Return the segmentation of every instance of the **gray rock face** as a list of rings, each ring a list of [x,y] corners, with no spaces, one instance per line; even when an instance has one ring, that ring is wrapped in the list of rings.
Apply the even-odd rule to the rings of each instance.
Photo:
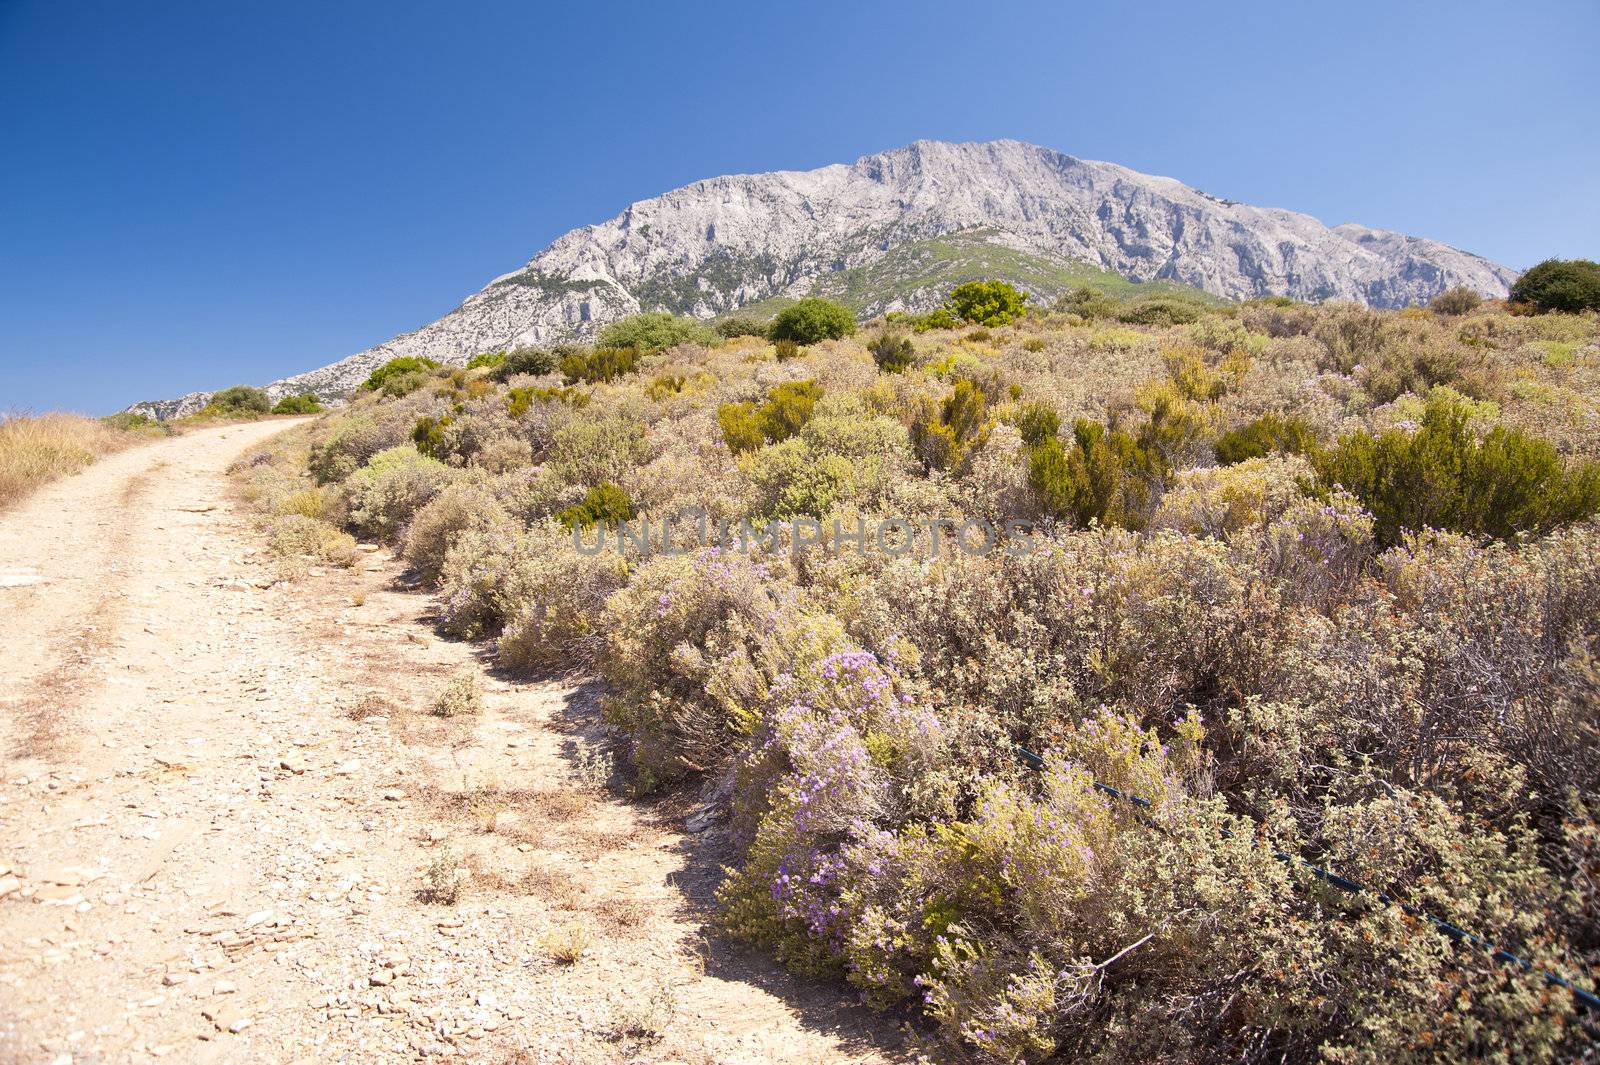
[[[1329,227],[1304,214],[1224,201],[1174,181],[1016,141],[958,144],[924,141],[818,170],[715,177],[634,204],[607,222],[569,231],[515,272],[501,276],[432,324],[322,368],[269,385],[273,397],[309,390],[330,398],[356,386],[377,365],[400,354],[423,355],[457,365],[480,351],[582,338],[607,322],[637,311],[660,309],[707,318],[773,296],[799,296],[826,274],[866,265],[906,243],[975,230],[990,232],[1012,249],[1102,268],[1136,281],[1164,280],[1186,284],[1229,299],[1281,294],[1308,301],[1347,299],[1385,308],[1423,302],[1449,287],[1462,284],[1490,297],[1505,296],[1515,271],[1434,241],[1350,224]],[[152,412],[200,405],[195,396],[137,407]]]

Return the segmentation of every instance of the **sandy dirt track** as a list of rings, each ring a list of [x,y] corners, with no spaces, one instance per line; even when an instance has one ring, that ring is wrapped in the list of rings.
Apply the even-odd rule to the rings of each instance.
[[[287,424],[281,420],[204,429],[114,455],[0,516],[0,1062],[377,1062],[439,1057],[488,1062],[846,1062],[900,1060],[893,1024],[853,1006],[847,989],[802,983],[709,931],[709,895],[717,879],[718,831],[686,834],[681,809],[629,803],[602,788],[605,751],[591,684],[517,682],[488,672],[472,647],[434,636],[429,596],[408,586],[387,551],[364,550],[359,565],[281,584],[243,505],[233,502],[226,466]],[[438,693],[460,671],[475,671],[486,695],[481,715],[440,719],[428,712]]]

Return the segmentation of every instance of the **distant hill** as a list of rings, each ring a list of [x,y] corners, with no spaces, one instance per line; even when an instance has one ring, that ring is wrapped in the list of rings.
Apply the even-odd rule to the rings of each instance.
[[[976,278],[1003,277],[1045,301],[1081,284],[1114,291],[1195,290],[1228,299],[1281,294],[1308,301],[1349,299],[1384,308],[1423,302],[1447,288],[1462,284],[1492,298],[1505,295],[1515,271],[1435,241],[1349,224],[1329,227],[1307,215],[1219,199],[1178,182],[1016,141],[957,144],[921,140],[902,148],[815,170],[715,177],[634,204],[607,222],[569,231],[519,269],[495,279],[440,320],[332,364],[267,386],[273,397],[307,390],[334,397],[359,384],[372,368],[397,355],[414,354],[458,364],[480,351],[582,338],[605,323],[638,311],[661,309],[708,319],[741,309],[759,312],[813,292],[845,301],[863,315],[931,308],[957,282]],[[210,393],[193,393],[180,399],[137,404],[133,409],[167,418],[201,407]]]

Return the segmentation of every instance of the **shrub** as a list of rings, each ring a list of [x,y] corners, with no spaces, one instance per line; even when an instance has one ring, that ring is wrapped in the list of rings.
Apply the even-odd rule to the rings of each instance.
[[[579,410],[589,404],[590,397],[586,392],[569,387],[551,388],[532,386],[525,387],[509,389],[506,393],[506,410],[511,418],[520,419],[525,415],[534,403],[560,403]]]
[[[135,432],[150,435],[171,435],[172,429],[166,422],[143,414],[129,411],[124,411],[104,416],[98,419],[99,424],[120,432]]]
[[[440,576],[450,547],[459,534],[476,525],[497,529],[508,528],[511,524],[510,516],[498,499],[481,484],[465,482],[447,486],[416,513],[407,532],[403,555],[425,581],[433,582]]]
[[[1211,454],[1211,446],[1221,414],[1217,403],[1206,401],[1195,402],[1184,394],[1190,389],[1182,381],[1170,380],[1148,383],[1137,390],[1135,396],[1138,405],[1148,416],[1148,420],[1137,433],[1138,445],[1165,469],[1182,469],[1202,461]]]
[[[1510,298],[1513,302],[1528,304],[1542,312],[1558,311],[1569,313],[1578,313],[1585,310],[1600,310],[1600,263],[1587,260],[1566,260],[1550,259],[1537,264],[1519,277],[1510,289]]]
[[[1477,309],[1483,302],[1482,297],[1478,292],[1465,286],[1459,285],[1441,292],[1430,301],[1429,306],[1431,310],[1444,315],[1457,316],[1469,313]]]
[[[824,634],[810,635],[791,586],[774,581],[771,566],[747,556],[707,550],[691,556],[660,556],[642,564],[627,585],[607,601],[602,626],[608,637],[600,668],[613,693],[606,703],[606,718],[627,730],[634,743],[634,762],[659,780],[715,769],[733,754],[735,737],[749,735],[760,720],[760,701],[786,666],[781,648],[786,642],[826,641]]]
[[[434,701],[431,709],[434,716],[446,718],[466,716],[476,716],[481,713],[483,696],[481,683],[475,670],[469,668],[456,672]]]
[[[414,428],[414,422],[402,423],[387,417],[380,421],[372,412],[364,411],[338,420],[331,426],[326,437],[311,448],[307,466],[319,483],[325,484],[344,480],[376,454],[405,440]]]
[[[1071,520],[1084,527],[1092,521],[1135,529],[1145,526],[1153,487],[1159,483],[1165,466],[1158,457],[1127,434],[1085,419],[1078,419],[1070,444],[1052,436],[1029,449],[1028,480],[1041,510],[1052,517]]]
[[[271,413],[279,415],[305,415],[319,413],[324,409],[314,394],[310,393],[286,396],[282,398],[273,406]]]
[[[731,339],[748,336],[753,337],[766,337],[768,324],[749,316],[733,316],[716,321],[712,327],[717,335],[725,339]]]
[[[913,330],[920,333],[935,329],[955,329],[960,327],[963,323],[953,312],[946,308],[942,307],[926,314],[913,319]]]
[[[912,424],[911,439],[916,452],[929,469],[959,469],[971,449],[982,442],[988,430],[987,398],[983,388],[971,380],[963,379],[956,382],[950,395],[936,407],[926,401]]]
[[[1157,527],[1176,529],[1200,536],[1231,538],[1248,529],[1264,529],[1304,498],[1302,486],[1312,480],[1312,468],[1301,455],[1274,455],[1270,457],[1253,457],[1236,465],[1184,471],[1173,478],[1151,523]]]
[[[1153,326],[1166,326],[1190,324],[1199,320],[1205,313],[1205,307],[1197,302],[1176,297],[1146,297],[1117,312],[1117,319],[1126,323]]]
[[[1542,531],[1589,516],[1600,508],[1600,463],[1564,464],[1552,446],[1516,430],[1497,426],[1480,441],[1471,427],[1472,411],[1462,402],[1438,396],[1430,400],[1419,428],[1394,428],[1376,437],[1363,431],[1344,435],[1333,448],[1314,456],[1318,476],[1324,487],[1343,486],[1374,514],[1378,541],[1386,546],[1398,543],[1404,531],[1434,528],[1505,539],[1526,531]]]
[[[269,413],[272,405],[265,392],[259,389],[243,385],[236,385],[214,393],[201,413],[224,416],[246,416]]]
[[[567,483],[579,486],[590,486],[608,481],[619,482],[647,455],[648,449],[643,426],[631,418],[613,415],[593,417],[572,417],[553,432],[545,455],[547,470]]]
[[[1100,291],[1084,286],[1080,286],[1060,298],[1056,303],[1054,309],[1060,312],[1074,314],[1089,320],[1116,316],[1121,304]]]
[[[385,450],[375,455],[346,481],[350,499],[350,521],[357,530],[380,539],[391,540],[397,537],[411,518],[449,483],[451,471],[441,463],[418,452],[414,446],[406,445]]]
[[[823,389],[817,382],[808,380],[781,384],[772,389],[766,400],[755,412],[755,417],[764,438],[769,442],[777,442],[788,438],[799,432],[811,418],[816,404],[823,394]]]
[[[628,317],[603,327],[597,337],[597,349],[633,349],[642,354],[648,354],[688,342],[708,344],[715,340],[715,333],[704,324],[694,319],[680,317],[664,312],[647,312]]]
[[[445,432],[456,420],[450,415],[436,416],[425,416],[418,419],[412,433],[412,441],[418,452],[426,456],[443,462],[448,456],[445,444]]]
[[[598,525],[613,527],[634,517],[634,507],[631,499],[621,487],[613,483],[605,482],[590,488],[581,502],[558,512],[557,519],[569,529],[588,529]]]
[[[492,371],[492,375],[496,380],[504,381],[515,375],[522,374],[540,376],[556,371],[558,359],[554,352],[533,346],[520,346],[507,351]]]
[[[273,554],[281,558],[294,558],[305,556],[324,563],[348,567],[354,563],[357,552],[354,538],[326,521],[300,513],[287,513],[274,519],[267,528],[268,545]]]
[[[1034,446],[1056,437],[1060,430],[1060,417],[1057,411],[1047,403],[1031,402],[1023,406],[1017,415],[1016,423],[1024,443],[1029,446]]]
[[[736,454],[754,450],[764,443],[775,443],[792,437],[810,420],[817,402],[823,395],[822,387],[812,380],[780,384],[775,387],[760,406],[748,402],[725,404],[718,408],[717,419],[727,446]]]
[[[600,348],[585,352],[575,352],[561,359],[558,367],[569,385],[582,381],[592,383],[610,381],[634,371],[642,354],[641,350],[631,347],[619,348]]]
[[[1216,440],[1215,449],[1217,461],[1224,465],[1231,465],[1277,452],[1309,454],[1317,445],[1315,433],[1303,419],[1297,416],[1284,417],[1274,413],[1270,413],[1223,434]]]
[[[535,671],[586,669],[592,666],[605,638],[599,623],[607,598],[623,585],[627,569],[619,553],[610,544],[596,554],[580,554],[573,542],[573,535],[554,522],[541,523],[522,537],[513,592],[503,599],[507,617],[495,649],[501,664],[512,670]]]
[[[735,454],[752,451],[762,446],[765,441],[761,425],[756,416],[756,405],[748,402],[724,404],[717,409],[717,420],[727,447]]]
[[[757,497],[756,517],[781,520],[800,515],[822,518],[836,505],[853,493],[857,471],[849,460],[837,454],[820,453],[803,440],[791,438],[761,451],[745,468]]]
[[[506,360],[508,354],[504,351],[480,352],[470,358],[465,365],[466,369],[486,368],[491,369],[501,366]]]
[[[1006,325],[1026,315],[1025,303],[1029,295],[1018,291],[1011,283],[999,280],[967,282],[956,287],[949,294],[944,305],[952,315],[962,321],[991,327]]]
[[[773,342],[775,359],[779,362],[786,362],[799,356],[802,349],[796,341],[789,339],[780,339]]]
[[[768,338],[775,341],[788,340],[800,345],[810,345],[825,339],[840,339],[856,332],[855,314],[846,306],[820,297],[808,297],[785,309],[774,318],[768,329]]]
[[[439,368],[441,364],[432,358],[413,356],[401,356],[389,360],[373,370],[361,387],[367,391],[383,390],[390,395],[402,395],[414,389],[428,371]],[[392,382],[398,385],[401,381],[412,382],[409,387],[399,391],[386,387]]]

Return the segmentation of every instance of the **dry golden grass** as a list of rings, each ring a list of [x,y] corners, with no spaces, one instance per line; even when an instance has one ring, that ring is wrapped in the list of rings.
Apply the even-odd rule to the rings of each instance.
[[[13,505],[37,487],[52,480],[77,472],[103,455],[144,439],[142,434],[112,428],[95,419],[61,412],[52,412],[41,415],[17,414],[0,415],[0,510]]]

